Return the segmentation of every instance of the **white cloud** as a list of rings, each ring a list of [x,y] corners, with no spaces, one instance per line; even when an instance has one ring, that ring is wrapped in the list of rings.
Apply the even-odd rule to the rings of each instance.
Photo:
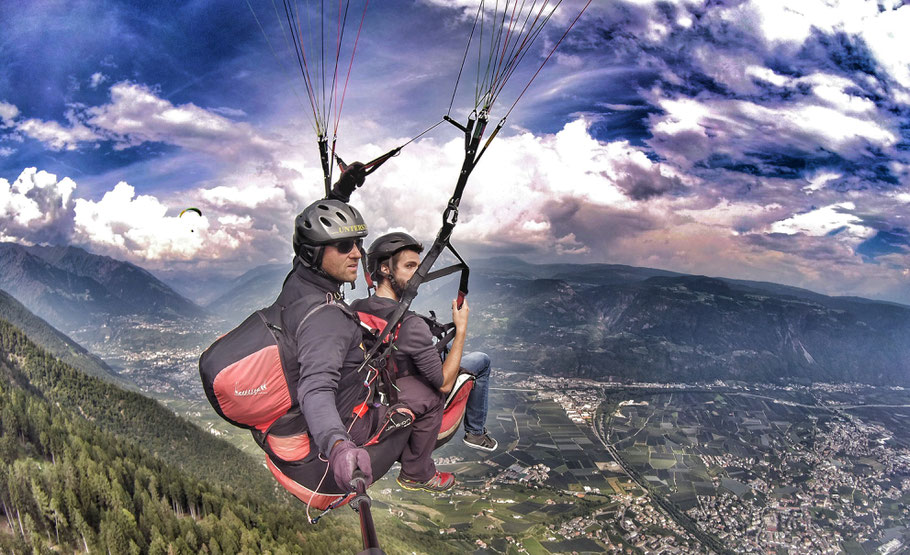
[[[107,76],[100,72],[97,72],[91,75],[89,84],[90,88],[95,89],[100,85],[108,80]]]
[[[115,140],[121,149],[149,142],[162,142],[234,162],[247,160],[272,161],[273,157],[283,147],[280,143],[262,135],[248,124],[236,122],[190,103],[176,106],[167,100],[161,98],[146,86],[127,82],[120,82],[111,87],[111,103],[87,110],[88,124],[102,131]]]
[[[801,102],[780,106],[766,106],[743,100],[721,99],[700,101],[692,98],[660,99],[656,102],[665,113],[651,117],[653,138],[651,143],[658,151],[685,168],[716,153],[739,156],[748,151],[763,150],[762,145],[775,145],[776,149],[793,148],[808,153],[823,147],[850,159],[860,154],[866,142],[886,148],[897,143],[898,137],[886,124],[866,115],[860,117],[823,105]]]
[[[811,85],[814,95],[832,108],[843,113],[859,115],[865,114],[874,116],[877,107],[872,100],[847,93],[846,90],[855,86],[854,82],[842,77],[824,74],[815,74],[798,80],[797,83],[807,83]]]
[[[829,182],[842,177],[841,173],[823,171],[807,179],[809,184],[802,188],[803,190],[810,191],[817,191],[823,189]]]
[[[15,105],[1,101],[0,102],[0,121],[3,127],[9,127],[13,125],[15,119],[19,114],[19,109]]]
[[[45,121],[37,119],[28,119],[17,124],[17,129],[24,134],[43,143],[49,148],[56,151],[65,150],[76,150],[81,143],[94,142],[101,138],[95,132],[76,120],[74,116],[70,118],[70,127],[65,127],[56,121]]]
[[[15,151],[13,148],[7,147],[0,147],[0,157],[7,157],[12,155]]]
[[[125,182],[118,183],[98,201],[74,197],[77,186],[73,180],[28,167],[13,184],[0,177],[0,240],[20,242],[26,244],[73,244],[83,246],[94,252],[133,262],[150,269],[167,268],[170,263],[189,261],[194,264],[218,262],[231,265],[239,260],[250,261],[272,256],[277,252],[283,258],[289,242],[294,209],[289,207],[236,214],[210,209],[198,198],[192,199],[192,205],[204,206],[202,217],[192,212],[179,216],[188,199],[163,201],[152,195],[136,194],[135,188]],[[200,195],[201,190],[189,194]]]
[[[838,30],[852,32],[861,28],[863,21],[878,15],[878,1],[835,0],[805,0],[797,4],[783,0],[754,0],[726,10],[726,20],[747,25],[754,25],[769,42],[801,44],[810,36],[814,28],[829,33]]]
[[[843,33],[860,38],[869,48],[876,61],[904,90],[895,92],[902,103],[910,102],[910,48],[907,48],[906,29],[910,28],[910,5],[900,2],[883,3],[875,0],[805,0],[796,4],[785,0],[755,0],[721,10],[722,17],[727,23],[747,29],[753,29],[772,46],[784,46],[796,50],[802,45],[817,31],[827,34]]]
[[[218,208],[233,207],[248,210],[270,205],[274,207],[282,203],[287,204],[287,198],[286,191],[281,187],[275,184],[247,183],[239,186],[220,185],[213,188],[200,191],[201,198],[208,204]]]
[[[206,258],[203,247],[208,246],[204,240],[209,227],[208,218],[191,216],[180,219],[177,212],[168,217],[168,208],[155,197],[148,195],[136,195],[133,187],[124,182],[120,182],[97,202],[78,198],[75,203],[75,239],[77,243],[90,244],[109,253],[116,253],[122,258],[140,258],[153,261],[165,259],[185,260],[193,257]]]
[[[49,243],[56,244],[68,240],[72,227],[73,193],[77,185],[69,177],[58,181],[57,175],[27,167],[11,185],[6,179],[0,178],[0,233],[9,240],[20,240],[30,243]]]
[[[634,200],[629,192],[634,191],[648,199],[658,198],[680,184],[669,168],[648,159],[641,150],[625,141],[603,142],[591,137],[584,120],[575,120],[554,135],[537,136],[527,133],[497,137],[471,177],[463,198],[456,237],[485,245],[521,244],[554,254],[581,251],[591,246],[586,242],[608,242],[613,239],[595,231],[583,236],[565,229],[565,218],[595,218],[598,209],[631,214],[640,209],[644,200]],[[368,184],[354,195],[352,202],[363,210],[372,234],[379,234],[401,225],[423,240],[430,241],[438,229],[442,212],[455,184],[463,155],[463,140],[455,139],[441,145],[428,139],[411,145],[370,178]],[[558,205],[568,200],[581,206],[597,207],[595,211],[567,209],[553,210]]]
[[[850,212],[857,210],[855,204],[851,202],[844,202],[823,207],[782,220],[773,223],[767,230],[772,233],[781,233],[789,235],[800,234],[819,237],[843,229],[842,236],[854,240],[867,238],[875,235],[876,230],[863,225],[860,218]]]
[[[817,99],[823,104],[839,111],[859,115],[864,114],[873,115],[877,108],[874,102],[864,97],[847,92],[857,88],[857,83],[850,79],[837,75],[819,72],[796,78],[781,75],[768,68],[752,65],[746,68],[746,75],[776,85],[774,86],[793,88],[805,86],[810,88]]]
[[[229,107],[217,107],[207,109],[211,112],[233,118],[238,118],[247,117],[248,114],[243,110]]]
[[[182,147],[188,151],[202,153],[238,166],[245,164],[279,166],[288,148],[280,141],[264,136],[247,123],[239,123],[190,103],[177,105],[159,97],[148,87],[128,82],[120,82],[111,87],[111,102],[97,107],[85,108],[80,106],[69,110],[65,115],[67,124],[33,118],[16,121],[19,109],[11,104],[0,102],[0,120],[5,127],[13,127],[20,133],[42,142],[51,150],[75,150],[82,144],[111,140],[121,149],[140,145],[149,142],[158,142]],[[105,79],[98,78],[99,83]]]
[[[772,84],[779,87],[782,87],[792,82],[792,78],[777,73],[771,69],[763,66],[755,65],[748,65],[745,69],[745,73],[746,75]]]
[[[732,201],[728,199],[721,199],[715,205],[704,208],[681,208],[674,211],[676,215],[687,218],[704,226],[711,226],[721,228],[721,233],[728,233],[735,234],[734,229],[743,226],[744,222],[772,218],[782,210],[781,204],[771,204],[765,205],[750,201]]]

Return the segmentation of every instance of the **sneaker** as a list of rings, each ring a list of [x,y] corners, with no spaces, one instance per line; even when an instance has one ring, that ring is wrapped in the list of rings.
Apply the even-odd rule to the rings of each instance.
[[[484,430],[484,432],[480,434],[474,434],[466,431],[463,441],[469,447],[489,452],[495,451],[499,443]]]
[[[396,481],[402,488],[413,491],[421,490],[431,492],[443,492],[453,487],[455,483],[455,476],[451,473],[437,471],[434,476],[424,482],[417,481],[404,478],[400,474]]]

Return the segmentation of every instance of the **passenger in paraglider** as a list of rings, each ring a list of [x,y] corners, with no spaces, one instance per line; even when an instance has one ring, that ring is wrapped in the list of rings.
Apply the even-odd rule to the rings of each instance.
[[[489,382],[490,360],[486,354],[480,352],[463,354],[469,311],[467,301],[460,308],[452,301],[452,314],[456,332],[445,361],[441,360],[426,321],[409,311],[400,324],[395,342],[397,349],[393,355],[399,401],[411,407],[434,407],[431,412],[433,416],[413,425],[408,444],[402,454],[402,471],[397,481],[403,488],[442,491],[451,488],[455,480],[452,474],[435,470],[432,453],[440,427],[445,394],[450,391],[461,368],[474,375],[476,380],[467,402],[465,417],[465,443],[471,447],[489,451],[494,451],[498,443],[484,430]],[[407,233],[396,232],[381,236],[372,243],[368,255],[367,269],[377,287],[375,295],[351,303],[352,308],[387,320],[395,310],[408,282],[419,266],[423,246]]]

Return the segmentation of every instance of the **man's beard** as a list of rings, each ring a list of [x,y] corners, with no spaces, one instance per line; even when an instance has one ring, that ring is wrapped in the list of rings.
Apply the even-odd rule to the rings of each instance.
[[[395,294],[397,298],[401,299],[406,289],[406,284],[402,285],[397,277],[393,273],[389,277],[389,283],[392,290]]]

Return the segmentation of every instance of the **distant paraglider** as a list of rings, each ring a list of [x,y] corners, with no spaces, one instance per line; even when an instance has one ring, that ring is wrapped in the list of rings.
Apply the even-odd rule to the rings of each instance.
[[[182,217],[185,213],[190,212],[194,212],[200,216],[201,217],[202,216],[202,212],[198,208],[192,207],[190,207],[185,209],[180,213],[178,217]]]
[[[190,212],[194,212],[195,213],[200,217],[202,216],[202,213],[200,209],[193,207],[188,207],[180,212],[178,218],[183,217],[186,213]],[[191,232],[194,232],[194,229],[191,229]]]

